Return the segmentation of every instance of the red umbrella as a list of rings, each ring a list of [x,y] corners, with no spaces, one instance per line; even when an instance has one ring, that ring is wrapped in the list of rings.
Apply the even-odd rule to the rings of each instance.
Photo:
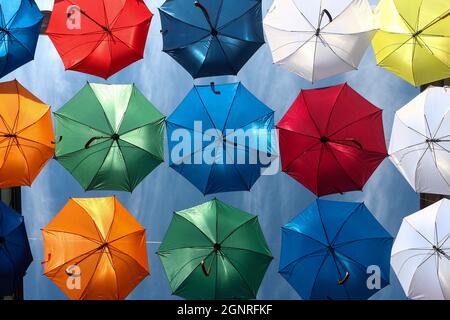
[[[321,89],[303,90],[289,110],[278,125],[280,140],[280,149],[283,170],[318,196],[357,190],[361,190],[372,174],[387,155],[382,119],[382,110],[374,106],[346,84]]]
[[[65,68],[98,76],[105,79],[134,62],[143,58],[144,49],[151,20],[153,15],[145,4],[143,0],[56,0],[46,33],[47,33],[55,46],[63,61]]]

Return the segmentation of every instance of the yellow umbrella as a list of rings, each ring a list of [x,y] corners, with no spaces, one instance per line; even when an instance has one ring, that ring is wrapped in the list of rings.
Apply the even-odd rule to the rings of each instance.
[[[373,40],[373,45],[378,65],[394,73],[403,79],[416,86],[421,85],[450,77],[450,0],[381,0],[376,10],[376,15],[380,28]]]

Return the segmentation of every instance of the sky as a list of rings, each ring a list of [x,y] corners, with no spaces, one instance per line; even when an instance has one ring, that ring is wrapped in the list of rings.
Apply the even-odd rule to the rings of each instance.
[[[281,227],[307,207],[315,200],[315,196],[296,181],[284,173],[260,178],[250,192],[233,192],[205,197],[190,183],[164,163],[149,175],[132,194],[116,192],[85,192],[64,168],[52,159],[43,170],[31,187],[24,187],[22,191],[23,211],[34,259],[24,280],[25,299],[67,299],[49,279],[42,275],[43,245],[40,229],[47,225],[63,207],[70,197],[95,197],[116,195],[147,231],[148,249],[151,276],[147,278],[129,295],[128,299],[177,299],[171,292],[161,264],[155,253],[166,231],[174,212],[200,204],[216,197],[229,204],[258,216],[264,233],[274,257],[258,293],[258,299],[301,299],[298,295],[278,273],[279,256],[281,243]],[[2,81],[16,79],[56,111],[81,89],[87,81],[91,82],[117,84],[134,83],[153,104],[165,115],[170,115],[194,84],[209,83],[212,78],[194,81],[188,73],[166,54],[162,52],[161,26],[157,10],[164,0],[145,1],[155,15],[152,22],[145,53],[145,58],[118,73],[106,81],[99,78],[71,71],[65,71],[62,62],[48,37],[40,35],[35,60],[7,76]],[[383,110],[384,126],[388,144],[395,112],[418,94],[419,90],[376,65],[372,49],[368,49],[358,70],[312,84],[278,66],[273,64],[268,46],[264,45],[243,68],[237,77],[224,77],[213,79],[216,83],[227,83],[240,81],[259,99],[275,111],[275,121],[279,121],[298,95],[301,89],[318,88],[346,82],[367,99]],[[419,209],[419,198],[389,160],[385,159],[362,191],[324,197],[330,200],[364,202],[381,224],[395,237],[403,218]],[[373,296],[373,299],[404,299],[405,295],[392,271],[391,284]],[[40,9],[51,9],[53,0],[37,0]],[[263,15],[267,12],[272,0],[263,0]],[[379,1],[371,0],[374,6]]]

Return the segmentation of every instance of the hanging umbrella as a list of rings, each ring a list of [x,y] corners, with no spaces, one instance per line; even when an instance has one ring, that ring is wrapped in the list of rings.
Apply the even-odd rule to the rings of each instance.
[[[316,300],[367,299],[379,290],[389,284],[390,268],[390,255],[393,239],[368,210],[363,203],[352,203],[318,200],[282,228],[282,245],[279,272],[289,282],[302,298]],[[372,269],[379,271],[379,280],[370,280]],[[368,283],[375,286],[368,286]]]
[[[256,98],[240,83],[214,86],[213,82],[210,86],[195,86],[169,118],[167,122],[170,157],[170,166],[182,175],[205,194],[222,192],[250,190],[270,161],[275,156],[273,146],[274,112]],[[180,144],[186,141],[180,141],[180,136],[188,141],[188,150],[179,153]],[[212,159],[206,159],[210,154]]]
[[[241,0],[237,1],[223,0],[167,0],[159,9],[161,18],[163,42],[163,51],[167,53],[190,73],[194,78],[227,75],[236,75],[245,64],[264,43],[264,38],[262,24],[262,5],[261,0]]]
[[[274,63],[278,64],[312,82],[318,81],[341,73],[357,69],[360,62],[376,31],[372,10],[367,0],[299,0],[295,1],[275,0],[264,20],[264,28],[268,43],[271,49]]]
[[[392,72],[413,85],[417,86],[443,79],[450,77],[450,56],[449,52],[450,42],[450,2],[446,0],[413,1],[407,0],[381,0],[376,10],[377,19],[379,20],[380,30],[373,39],[373,45],[378,65]]]
[[[160,257],[174,294],[187,299],[199,299],[204,300],[219,299],[223,300],[234,299],[252,299],[256,298],[259,286],[270,263],[273,259],[262,232],[257,217],[230,206],[216,199],[201,205],[175,213],[164,239],[157,253]]]
[[[357,190],[361,190],[367,181],[386,156],[386,150],[382,118],[382,111],[361,96],[346,84],[321,89],[303,90],[297,99],[278,125],[279,133],[281,158],[283,170],[318,196]]]
[[[29,245],[23,217],[14,211],[2,202],[0,202],[0,296],[6,296],[14,293],[17,288],[18,283],[24,276],[33,259]]]
[[[450,169],[449,165],[450,159],[450,88],[430,87],[400,110],[396,112],[389,150],[390,158],[416,192],[423,193],[445,194],[450,196]]]
[[[4,76],[25,64],[33,60],[40,30],[40,26],[43,18],[34,0],[0,0],[0,77]]]
[[[55,114],[57,143],[55,152],[58,162],[66,168],[82,186],[86,190],[114,190],[131,191],[153,170],[164,161],[163,136],[165,118],[142,94],[134,85],[108,85],[88,83],[82,90]]]
[[[42,231],[44,242],[44,274],[50,279],[71,299],[95,300],[112,299],[125,299],[130,292],[149,274],[145,230],[123,206],[115,197],[101,198],[71,199],[60,212]]]
[[[52,125],[50,107],[46,105],[15,80],[8,82],[0,83],[0,188],[7,188],[19,186],[31,186],[33,181],[44,166],[52,158],[54,151],[54,137]]]
[[[450,271],[450,200],[444,199],[416,213],[404,218],[398,234],[392,249],[391,264],[400,282],[407,297],[411,299],[432,300],[450,300],[450,282],[449,284]]]
[[[106,79],[127,66],[143,58],[145,45],[150,24],[153,15],[142,0],[119,0],[115,1],[99,0],[95,1],[89,0],[59,0],[55,3],[46,33],[50,38],[62,59],[66,69],[77,71],[101,77]]]

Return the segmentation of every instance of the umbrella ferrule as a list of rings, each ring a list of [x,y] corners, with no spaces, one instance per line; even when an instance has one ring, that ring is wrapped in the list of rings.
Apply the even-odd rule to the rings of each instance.
[[[6,240],[4,236],[0,236],[0,246],[3,246],[6,242]]]
[[[433,250],[439,254],[444,255],[446,255],[445,251],[441,249],[441,248],[434,245],[433,246]]]
[[[117,141],[120,139],[120,135],[116,133],[112,135],[111,138],[112,140]]]
[[[438,143],[442,141],[439,139],[434,138],[430,138],[425,141],[428,143]]]
[[[15,138],[18,136],[15,134],[4,134],[3,137],[8,138]]]
[[[213,247],[215,252],[222,250],[221,249],[221,244],[217,243],[215,243]]]
[[[322,143],[326,143],[330,142],[330,139],[328,137],[324,136],[323,135],[320,139],[320,140]]]

